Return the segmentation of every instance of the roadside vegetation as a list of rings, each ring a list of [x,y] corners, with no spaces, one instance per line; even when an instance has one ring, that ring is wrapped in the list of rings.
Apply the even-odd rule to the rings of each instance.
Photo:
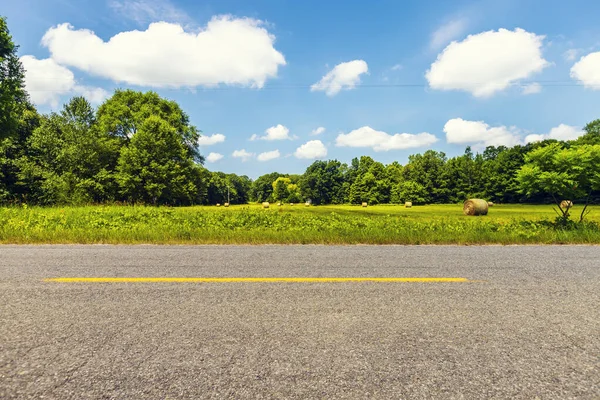
[[[161,244],[434,244],[521,244],[535,243],[556,244],[600,244],[600,208],[593,207],[589,220],[573,228],[565,229],[553,224],[554,212],[547,206],[515,205],[500,205],[492,207],[487,216],[471,217],[463,215],[461,205],[444,205],[416,206],[409,209],[400,206],[384,205],[365,208],[358,206],[273,206],[264,210],[259,204],[229,207],[201,206],[192,207],[100,206],[54,208],[42,207],[11,207],[0,209],[0,243],[101,243],[124,244],[144,243]]]
[[[469,146],[462,155],[449,158],[442,152],[431,150],[410,156],[406,165],[395,162],[385,165],[368,156],[356,157],[348,164],[335,160],[315,160],[303,174],[268,173],[253,180],[248,177],[207,170],[197,142],[202,134],[176,102],[160,97],[158,93],[118,90],[96,109],[84,97],[74,97],[58,112],[39,114],[25,90],[24,71],[4,18],[0,18],[0,242],[9,243],[468,243],[599,243],[598,217],[592,212],[600,200],[600,120],[591,121],[584,129],[585,134],[572,141],[548,140],[510,147],[492,145],[475,154]],[[470,197],[503,204],[547,204],[540,206],[499,206],[482,218],[464,217],[461,206],[436,204],[461,204]],[[388,205],[414,203],[412,210]],[[264,202],[272,202],[268,210],[255,205]],[[230,208],[215,208],[215,204],[232,203]],[[365,208],[340,204],[366,204]],[[311,207],[298,206],[307,202]]]

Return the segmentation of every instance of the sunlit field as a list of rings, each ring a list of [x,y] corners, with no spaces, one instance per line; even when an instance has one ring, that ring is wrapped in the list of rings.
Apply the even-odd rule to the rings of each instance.
[[[552,225],[556,214],[550,205],[496,205],[490,208],[488,216],[470,217],[462,214],[462,205],[440,205],[414,206],[408,209],[398,205],[387,205],[363,207],[343,205],[339,206],[272,205],[266,210],[260,205],[253,204],[228,207],[204,206],[178,208],[134,206],[97,206],[53,208],[23,207],[0,208],[0,243],[100,243],[123,244],[145,243],[160,244],[433,244],[494,244],[561,243],[600,244],[600,206],[593,206],[586,218],[587,223],[568,230],[559,229]],[[576,205],[572,210],[573,218],[577,220],[582,207]]]

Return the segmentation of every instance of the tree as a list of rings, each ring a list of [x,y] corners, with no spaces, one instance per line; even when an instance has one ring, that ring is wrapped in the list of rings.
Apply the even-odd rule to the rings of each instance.
[[[405,181],[398,184],[393,188],[391,198],[392,203],[399,204],[406,202],[411,202],[415,204],[423,204],[427,202],[428,194],[424,186],[417,182],[411,181]]]
[[[127,144],[139,130],[146,120],[152,116],[159,117],[169,125],[176,133],[178,138],[195,161],[203,163],[204,159],[199,152],[197,142],[200,135],[196,127],[191,125],[188,116],[179,106],[176,102],[164,99],[154,92],[148,92],[144,93],[131,90],[117,90],[112,97],[105,101],[98,109],[97,118],[99,129],[113,137],[120,139],[123,144]]]
[[[596,144],[600,144],[600,118],[587,124],[584,128],[585,134],[574,141],[577,144],[588,144],[592,145]]]
[[[29,102],[28,96],[25,90],[24,77],[24,69],[17,55],[18,46],[14,44],[4,17],[0,17],[0,139],[16,135],[26,110],[30,110],[32,108]]]
[[[122,148],[117,169],[117,179],[122,193],[128,201],[155,204],[170,204],[175,205],[199,203],[203,200],[199,197],[198,178],[198,169],[180,138],[178,132],[166,121],[157,116],[150,116],[137,129],[130,141],[129,146]]]
[[[116,185],[113,174],[119,154],[118,142],[96,129],[94,110],[84,97],[75,97],[68,102],[60,113],[53,113],[43,118],[40,125],[28,139],[29,157],[21,162],[22,173],[38,181],[41,191],[37,196],[37,201],[45,204],[101,202],[114,199],[116,194]]]
[[[287,186],[291,185],[291,179],[286,177],[279,177],[272,183],[273,189],[272,196],[274,200],[279,201],[285,201],[289,197],[290,193]]]
[[[450,183],[447,173],[446,166],[447,159],[445,153],[432,150],[428,150],[423,154],[413,155],[409,156],[409,163],[403,168],[403,177],[405,181],[411,181],[416,182],[425,188],[427,195],[425,199],[427,203],[431,202],[436,203],[444,203],[449,201],[450,193],[449,187]]]
[[[275,172],[269,174],[263,175],[256,179],[252,183],[250,194],[250,198],[252,201],[261,202],[270,201],[272,196],[273,190],[272,184],[275,180],[281,176],[288,176]]]
[[[559,211],[561,222],[566,223],[570,216],[570,206],[563,208],[559,205],[563,199],[574,201],[579,200],[585,201],[578,221],[583,221],[593,191],[600,191],[600,145],[580,145],[566,148],[560,143],[554,143],[547,146],[538,148],[528,153],[525,158],[525,163],[518,172],[517,178],[522,192],[529,196],[541,192],[549,194],[553,199]]]
[[[339,204],[344,202],[344,188],[345,174],[347,166],[336,160],[328,161],[316,161],[308,167],[299,183],[300,191],[305,200],[310,200],[315,204]]]

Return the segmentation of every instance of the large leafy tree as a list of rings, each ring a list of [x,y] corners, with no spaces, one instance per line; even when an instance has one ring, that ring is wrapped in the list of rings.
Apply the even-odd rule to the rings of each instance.
[[[198,167],[193,161],[178,132],[169,123],[158,116],[149,116],[142,124],[138,126],[127,147],[122,147],[117,169],[117,179],[122,194],[128,201],[155,204],[168,204],[175,205],[201,203],[199,183],[201,175]]]
[[[289,176],[285,174],[281,174],[277,172],[273,172],[268,174],[262,175],[252,182],[250,193],[250,200],[258,202],[271,201],[272,199],[273,188],[272,183],[280,177],[285,177]]]
[[[528,153],[525,158],[525,163],[518,172],[517,178],[522,192],[529,196],[539,193],[547,193],[552,197],[563,221],[569,220],[570,207],[560,207],[561,200],[583,201],[584,206],[581,211],[579,221],[583,220],[591,197],[593,192],[600,190],[600,145],[580,145],[567,148],[561,143],[554,143],[547,146],[537,148]]]
[[[119,147],[115,140],[97,129],[94,110],[88,101],[82,97],[75,97],[66,104],[60,113],[53,113],[43,118],[40,125],[28,139],[29,157],[21,162],[22,173],[35,180],[41,189],[36,200],[45,204],[100,202],[114,199],[116,186],[113,173],[119,153]]]
[[[409,156],[409,163],[403,168],[403,180],[416,182],[425,188],[427,195],[426,202],[441,203],[449,202],[450,192],[449,187],[450,183],[447,173],[446,165],[447,159],[445,153],[427,149],[426,153]]]
[[[121,140],[123,144],[127,144],[135,135],[149,117],[158,117],[166,122],[173,130],[190,155],[197,162],[202,163],[204,159],[199,152],[197,142],[200,135],[198,129],[191,124],[188,116],[176,102],[164,99],[154,92],[140,92],[132,90],[117,90],[112,97],[105,101],[99,108],[97,114],[97,122],[100,130],[112,136]]]
[[[330,160],[328,161],[316,161],[307,168],[299,183],[300,190],[302,195],[305,200],[310,200],[315,204],[338,204],[344,202],[344,188],[345,174],[347,166],[336,160]]]
[[[18,46],[15,45],[10,34],[5,18],[0,17],[0,139],[16,135],[22,121],[24,112],[31,108],[24,84],[24,70],[17,55]]]

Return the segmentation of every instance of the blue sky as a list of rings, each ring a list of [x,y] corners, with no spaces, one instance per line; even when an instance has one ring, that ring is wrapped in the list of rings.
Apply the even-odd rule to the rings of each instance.
[[[208,139],[201,148],[203,154],[216,153],[206,165],[209,169],[256,176],[273,171],[301,174],[315,159],[337,159],[347,163],[355,156],[368,155],[382,162],[406,162],[409,155],[433,148],[451,156],[463,153],[466,144],[482,150],[487,144],[516,144],[548,137],[575,138],[586,123],[600,116],[600,1],[507,0],[479,1],[286,1],[78,0],[9,0],[1,6],[28,72],[28,87],[41,112],[56,110],[71,96],[82,93],[98,103],[117,87],[154,91],[178,102]],[[118,44],[107,44],[117,34]],[[320,126],[324,133],[311,134]]]

